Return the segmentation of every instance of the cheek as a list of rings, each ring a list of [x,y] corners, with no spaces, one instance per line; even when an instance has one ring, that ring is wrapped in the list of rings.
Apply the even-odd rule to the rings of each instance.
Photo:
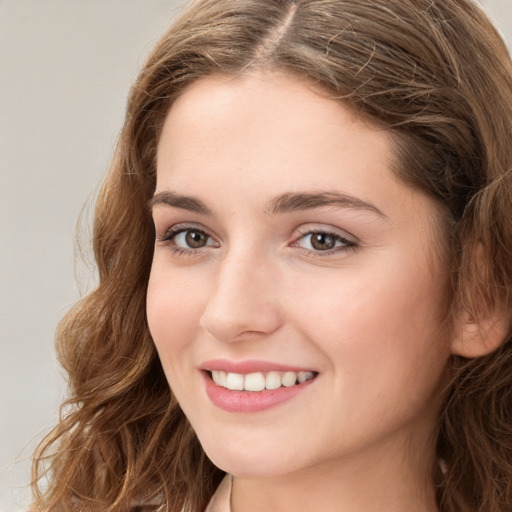
[[[370,272],[364,267],[351,269],[329,279],[317,279],[315,283],[304,281],[293,303],[295,308],[295,317],[301,319],[302,328],[324,354],[330,363],[337,382],[337,389],[341,389],[340,403],[350,400],[355,404],[369,401],[379,408],[385,396],[398,398],[404,393],[410,397],[410,403],[420,403],[428,398],[436,389],[449,356],[450,333],[442,325],[445,283],[433,276],[425,261],[417,258],[393,258],[380,258],[379,272]],[[393,398],[386,403],[393,405]]]
[[[422,336],[426,329],[430,332],[442,325],[445,284],[430,274],[424,267],[407,262],[404,266],[394,262],[387,264],[383,258],[380,266],[375,266],[378,271],[370,271],[364,266],[319,274],[302,277],[299,283],[294,284],[294,290],[290,296],[289,305],[296,309],[296,317],[310,323],[312,328],[322,332],[329,338],[335,337],[343,339],[347,337],[356,337],[361,341],[365,339],[372,345],[378,344],[379,338],[393,338],[398,344],[407,332],[411,336]],[[365,333],[373,332],[375,336],[369,337]]]
[[[164,368],[167,375],[168,370],[179,363],[190,340],[194,339],[199,327],[199,320],[203,309],[198,299],[197,288],[184,277],[171,276],[154,268],[149,279],[147,295],[147,315],[149,328]]]

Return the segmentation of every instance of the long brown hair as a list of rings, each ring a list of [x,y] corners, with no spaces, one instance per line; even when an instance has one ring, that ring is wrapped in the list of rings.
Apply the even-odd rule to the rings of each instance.
[[[145,298],[154,241],[154,229],[146,206],[154,191],[156,147],[163,121],[175,98],[194,80],[213,73],[238,75],[251,68],[262,67],[287,71],[315,84],[393,134],[398,161],[395,171],[404,181],[430,195],[444,211],[445,225],[443,229],[451,267],[450,302],[454,311],[506,308],[510,317],[512,278],[512,66],[506,47],[491,23],[471,0],[199,0],[192,3],[167,32],[150,55],[132,89],[124,125],[113,162],[97,201],[94,228],[94,252],[99,272],[99,286],[76,305],[60,323],[57,334],[58,357],[69,376],[70,397],[62,407],[60,422],[41,444],[35,456],[33,472],[36,510],[127,511],[137,503],[156,502],[170,512],[203,510],[223,475],[206,457],[167,384],[148,330],[145,313]],[[510,336],[492,354],[474,359],[452,358],[454,376],[440,421],[437,449],[444,470],[432,469],[440,511],[502,512],[512,510],[512,343]]]

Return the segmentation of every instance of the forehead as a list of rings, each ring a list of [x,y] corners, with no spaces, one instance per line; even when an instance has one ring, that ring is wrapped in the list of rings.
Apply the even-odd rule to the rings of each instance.
[[[157,163],[158,173],[157,188],[162,186],[163,181],[184,182],[191,186],[192,177],[200,177],[214,184],[222,177],[231,181],[256,179],[260,182],[268,177],[276,186],[279,179],[292,188],[296,183],[311,187],[333,186],[333,181],[341,185],[351,181],[351,174],[355,177],[385,175],[385,179],[394,179],[389,170],[393,157],[389,133],[356,117],[344,104],[320,94],[307,83],[289,75],[268,72],[237,77],[211,76],[197,80],[176,100],[167,116],[159,143]]]

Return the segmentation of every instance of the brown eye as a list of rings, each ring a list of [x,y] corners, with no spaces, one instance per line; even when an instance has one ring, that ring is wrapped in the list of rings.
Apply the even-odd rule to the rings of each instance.
[[[356,247],[356,243],[344,237],[337,234],[321,231],[311,231],[306,233],[295,242],[294,245],[313,253],[318,253],[325,252],[330,254],[330,251],[335,252]]]
[[[169,243],[173,247],[179,249],[192,251],[201,249],[207,247],[218,247],[218,245],[212,237],[206,232],[200,229],[188,228],[183,229],[178,229],[175,231],[170,233],[167,237],[161,240]]]
[[[200,248],[206,246],[209,238],[205,233],[199,231],[189,230],[185,232],[185,239],[186,245],[191,248]]]
[[[316,250],[322,251],[323,250],[329,250],[334,248],[336,244],[336,238],[326,233],[313,233],[310,235],[310,242],[312,247]]]

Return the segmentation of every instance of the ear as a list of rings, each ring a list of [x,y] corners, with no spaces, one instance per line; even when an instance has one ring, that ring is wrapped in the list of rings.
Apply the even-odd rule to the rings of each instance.
[[[510,325],[509,317],[504,307],[499,311],[493,311],[477,317],[466,311],[461,317],[457,323],[454,338],[452,342],[451,349],[452,354],[468,358],[476,358],[489,354],[501,346],[506,339],[509,333]]]

